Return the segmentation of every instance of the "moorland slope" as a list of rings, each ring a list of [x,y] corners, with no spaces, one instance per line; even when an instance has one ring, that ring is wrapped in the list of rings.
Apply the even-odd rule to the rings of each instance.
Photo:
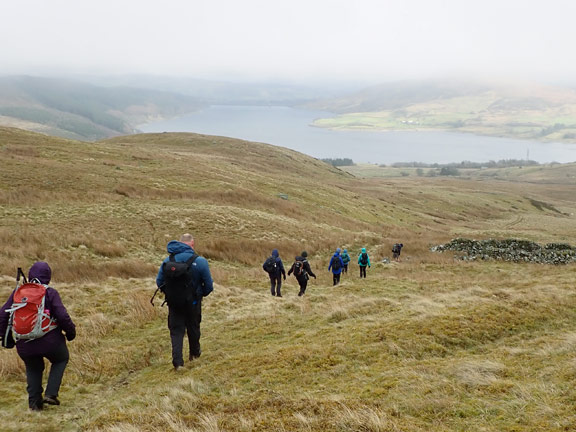
[[[541,242],[576,242],[575,199],[569,166],[547,167],[527,182],[502,178],[360,178],[293,151],[264,144],[196,134],[150,134],[125,136],[92,143],[55,138],[11,128],[0,128],[0,242],[0,296],[6,299],[13,287],[15,270],[42,258],[54,267],[53,279],[78,326],[78,338],[70,344],[71,360],[61,394],[62,405],[37,414],[27,413],[23,366],[14,351],[0,351],[0,396],[4,430],[136,432],[140,431],[437,431],[458,430],[499,431],[570,430],[575,428],[576,297],[573,286],[574,266],[548,266],[491,261],[464,263],[428,249],[453,237],[516,237]],[[150,304],[156,270],[165,253],[165,244],[186,230],[195,233],[197,250],[209,259],[217,288],[204,302],[202,357],[177,374],[171,371],[165,309]],[[304,248],[317,275],[304,297],[297,297],[297,283],[287,280],[282,299],[271,297],[261,264],[272,248],[278,248],[286,264]],[[357,279],[355,264],[339,286],[332,287],[327,265],[334,248],[344,246],[354,254],[366,246],[374,262],[366,279]],[[402,262],[385,263],[392,242],[405,243]]]

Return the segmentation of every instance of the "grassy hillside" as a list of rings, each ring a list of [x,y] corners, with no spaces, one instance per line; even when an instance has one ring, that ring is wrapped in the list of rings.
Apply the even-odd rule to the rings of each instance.
[[[576,243],[576,197],[569,176],[574,167],[546,167],[539,177],[511,181],[489,178],[359,178],[291,150],[220,137],[189,134],[151,134],[122,137],[91,143],[61,139],[0,127],[0,241],[0,297],[6,298],[13,288],[16,268],[44,258],[53,266],[53,281],[78,326],[78,338],[70,344],[71,360],[64,379],[60,407],[48,407],[42,414],[27,413],[23,366],[14,351],[0,350],[0,369],[3,430],[136,432],[140,431],[558,431],[576,428],[573,410],[576,340],[576,299],[573,286],[575,267],[454,261],[450,255],[430,253],[429,247],[456,237],[517,237],[536,241]],[[172,372],[165,309],[147,302],[154,289],[154,277],[168,241],[187,231],[195,233],[198,252],[208,258],[217,287],[204,303],[202,357],[180,373]],[[275,246],[287,265],[304,248],[319,279],[312,280],[305,297],[298,297],[295,279],[287,280],[283,298],[272,298],[261,264]],[[333,288],[327,268],[330,255],[340,245],[355,254],[366,245],[373,263],[365,280],[358,279],[355,264],[340,286]],[[396,240],[405,244],[401,263],[381,263]]]
[[[468,83],[460,82],[432,81],[428,82],[404,82],[388,84],[367,89],[362,92],[314,104],[314,108],[340,113],[337,117],[317,120],[314,125],[334,129],[391,130],[447,130],[485,135],[499,136],[546,141],[576,142],[576,123],[574,119],[576,112],[576,93],[573,89],[541,86],[532,84]]]
[[[62,137],[89,140],[95,140],[134,132],[135,126],[153,118],[177,115],[197,109],[200,105],[199,101],[192,97],[174,93],[128,87],[103,87],[91,85],[80,81],[23,76],[0,77],[0,125],[16,127]]]

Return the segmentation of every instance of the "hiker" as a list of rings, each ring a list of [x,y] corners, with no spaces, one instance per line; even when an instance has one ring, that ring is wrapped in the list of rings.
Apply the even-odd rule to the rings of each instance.
[[[15,344],[18,354],[25,364],[29,408],[34,411],[42,411],[44,404],[53,405],[61,405],[58,397],[65,369],[69,360],[69,352],[67,347],[66,340],[71,341],[76,337],[76,327],[63,304],[58,291],[48,285],[51,279],[51,267],[45,262],[35,262],[30,269],[28,275],[28,281],[33,283],[20,285],[13,291],[8,300],[0,310],[0,338],[4,338],[9,324],[10,313],[5,312],[13,306],[15,298],[19,298],[18,291],[19,287],[26,287],[27,293],[36,286],[41,289],[44,297],[44,312],[54,321],[53,325],[46,326],[47,331],[35,338],[29,339],[20,339],[17,334]],[[51,364],[44,396],[42,384],[45,365],[44,358],[48,359]],[[18,317],[18,312],[14,311],[14,316]],[[45,315],[42,322],[49,318]],[[25,302],[26,296],[21,301]]]
[[[307,260],[307,252],[303,251],[300,256],[295,256],[295,261],[288,272],[288,276],[293,273],[297,280],[300,287],[300,292],[299,290],[298,296],[304,295],[306,290],[307,285],[310,275],[316,279],[316,275],[312,271],[309,263]]]
[[[263,269],[268,273],[270,279],[271,287],[271,292],[272,296],[282,297],[281,293],[282,279],[286,280],[286,274],[284,266],[277,249],[273,249],[271,256],[267,258],[263,265]]]
[[[340,276],[344,265],[342,259],[340,255],[341,249],[337,248],[334,254],[331,258],[328,269],[329,271],[332,270],[333,278],[333,286],[337,285],[340,281]]]
[[[358,262],[360,270],[360,278],[364,277],[365,279],[366,277],[366,267],[371,267],[370,260],[365,248],[362,248],[360,253],[358,257]]]
[[[401,249],[403,248],[403,244],[401,243],[397,243],[393,245],[392,249],[393,255],[393,259],[398,262],[400,261],[400,259]]]
[[[347,273],[348,269],[349,261],[350,263],[351,259],[347,251],[347,249],[344,249],[341,255],[341,256],[343,263],[343,273]]]
[[[194,249],[194,237],[190,234],[183,234],[179,241],[173,240],[167,244],[167,251],[170,255],[165,259],[160,267],[156,280],[157,286],[164,292],[166,301],[168,305],[168,326],[171,338],[172,352],[172,363],[175,371],[181,370],[184,365],[183,355],[184,335],[187,334],[189,347],[189,361],[200,357],[201,353],[200,340],[201,333],[200,329],[202,298],[210,294],[213,290],[213,282],[208,263],[204,257],[197,255]],[[185,263],[185,266],[178,266],[177,263]],[[178,268],[182,272],[178,276]]]

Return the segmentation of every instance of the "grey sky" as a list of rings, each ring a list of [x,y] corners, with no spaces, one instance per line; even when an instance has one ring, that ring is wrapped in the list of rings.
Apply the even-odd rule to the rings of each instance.
[[[40,73],[46,70],[57,71],[107,73],[146,73],[210,77],[277,78],[348,78],[380,80],[445,75],[518,75],[523,78],[567,79],[576,75],[573,43],[576,39],[576,1],[571,0],[261,0],[2,0],[0,35],[0,73]]]

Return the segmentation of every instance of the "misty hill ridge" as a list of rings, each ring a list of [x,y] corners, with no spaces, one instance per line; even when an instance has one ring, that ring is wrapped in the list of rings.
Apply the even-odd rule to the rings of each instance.
[[[309,105],[318,108],[340,113],[379,111],[407,107],[411,105],[425,102],[449,100],[454,98],[477,97],[481,95],[487,95],[501,101],[501,106],[505,106],[504,101],[517,101],[509,106],[516,105],[536,109],[576,103],[576,90],[569,88],[532,84],[510,83],[486,83],[470,81],[455,80],[451,81],[443,80],[429,80],[425,81],[407,81],[393,82],[370,87],[358,92],[337,98],[317,102]]]
[[[198,100],[191,96],[154,90],[125,87],[101,87],[73,80],[22,76],[0,78],[0,124],[19,127],[30,130],[67,138],[89,140],[94,140],[112,136],[134,133],[136,125],[158,117],[169,117],[192,111],[200,106]]]

